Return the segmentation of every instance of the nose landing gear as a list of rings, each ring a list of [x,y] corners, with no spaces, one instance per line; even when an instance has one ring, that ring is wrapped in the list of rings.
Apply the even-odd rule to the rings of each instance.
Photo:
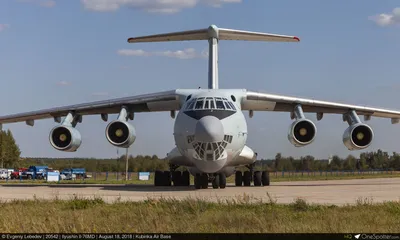
[[[214,189],[217,189],[218,187],[222,189],[224,189],[226,186],[226,175],[223,173],[216,173],[218,174],[214,174],[214,178],[212,182],[212,185]]]
[[[198,189],[207,189],[208,187],[209,182],[211,182],[214,189],[218,189],[219,188],[224,189],[226,186],[226,176],[224,173],[220,173],[210,174],[203,173],[201,174],[196,174],[195,179],[195,188]]]
[[[204,189],[208,188],[208,181],[209,183],[208,175],[204,173],[202,174],[196,174],[194,180],[194,184],[196,189],[202,189],[200,188]]]

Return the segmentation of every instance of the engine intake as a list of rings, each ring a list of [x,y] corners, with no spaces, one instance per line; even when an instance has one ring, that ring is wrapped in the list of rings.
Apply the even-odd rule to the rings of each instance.
[[[74,128],[69,126],[57,126],[51,130],[49,138],[50,138],[50,142],[53,147],[58,150],[62,151],[71,152],[75,152],[80,146],[82,141],[80,132]]]
[[[359,150],[367,148],[371,143],[374,136],[373,131],[371,127],[367,125],[362,123],[358,123],[350,126],[346,129],[343,135],[343,142],[346,147],[350,150]]]
[[[106,137],[109,142],[113,145],[118,147],[127,148],[135,142],[136,136],[135,129],[132,125],[127,122],[118,120],[116,120],[108,124],[108,125],[106,129]]]
[[[297,147],[301,147],[309,144],[315,139],[316,133],[316,128],[315,124],[311,121],[307,119],[301,119],[294,121],[289,128],[288,139],[293,145]]]

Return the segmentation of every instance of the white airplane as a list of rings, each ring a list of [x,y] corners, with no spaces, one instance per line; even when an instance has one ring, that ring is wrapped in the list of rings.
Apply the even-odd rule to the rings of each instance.
[[[0,117],[0,124],[26,121],[27,125],[33,126],[35,120],[49,118],[60,124],[52,129],[49,136],[50,143],[56,150],[74,152],[81,146],[81,136],[75,126],[82,121],[82,116],[100,114],[103,121],[108,121],[108,114],[119,113],[118,118],[110,122],[106,128],[106,138],[113,146],[127,148],[136,140],[135,127],[127,121],[134,119],[134,113],[168,111],[175,120],[174,135],[176,146],[167,156],[170,166],[170,171],[156,171],[154,186],[190,186],[190,174],[194,176],[196,189],[207,188],[211,181],[213,188],[226,188],[226,177],[235,174],[235,186],[250,186],[252,181],[255,186],[266,186],[270,184],[268,171],[253,171],[257,155],[246,143],[248,133],[246,120],[243,111],[248,111],[251,118],[255,111],[269,111],[288,112],[294,121],[289,128],[288,139],[296,148],[310,144],[315,138],[317,130],[313,122],[305,118],[304,112],[315,112],[318,121],[322,119],[324,114],[342,114],[343,120],[348,122],[349,126],[343,134],[343,143],[350,150],[365,149],[370,145],[374,135],[371,127],[361,122],[358,115],[363,115],[365,122],[373,116],[385,118],[391,118],[392,124],[400,122],[400,111],[390,110],[278,95],[249,91],[245,89],[218,89],[218,40],[243,40],[256,41],[299,42],[299,37],[219,28],[212,24],[209,28],[196,30],[129,38],[128,43],[197,40],[208,40],[209,46],[208,89],[182,89],[81,104],[4,116]],[[234,169],[239,166],[246,166],[249,170],[243,173]],[[185,166],[189,171],[175,171],[180,166]]]

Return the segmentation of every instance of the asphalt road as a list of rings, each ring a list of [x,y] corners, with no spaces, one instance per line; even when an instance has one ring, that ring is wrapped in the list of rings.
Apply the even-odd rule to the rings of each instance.
[[[90,184],[59,184],[43,185],[21,184],[4,184],[0,185],[0,197],[2,200],[21,199],[32,199],[35,197],[41,199],[53,199],[56,197],[60,199],[69,199],[75,196],[87,198],[95,197],[101,197],[107,202],[112,202],[118,199],[123,200],[138,201],[150,198],[157,198],[162,197],[180,199],[189,197],[205,199],[211,201],[242,198],[247,195],[253,200],[258,200],[268,201],[268,194],[279,203],[288,203],[292,202],[297,198],[303,198],[309,203],[332,204],[340,205],[347,204],[355,204],[358,199],[362,198],[372,200],[373,202],[394,201],[400,201],[400,178],[383,178],[381,179],[363,179],[341,180],[275,182],[271,182],[271,186],[265,187],[237,187],[230,185],[223,189],[213,189],[210,187],[206,189],[195,190],[193,186],[189,187],[157,187],[146,185]]]

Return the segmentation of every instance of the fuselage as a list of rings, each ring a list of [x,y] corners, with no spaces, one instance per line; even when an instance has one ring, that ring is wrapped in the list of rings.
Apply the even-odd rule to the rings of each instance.
[[[176,145],[181,155],[185,157],[192,162],[195,167],[199,172],[210,173],[215,173],[223,170],[229,167],[229,163],[235,160],[239,155],[245,146],[247,138],[247,125],[246,120],[240,108],[240,104],[234,95],[231,95],[226,92],[225,91],[201,91],[197,93],[189,95],[177,115],[174,128],[174,136]]]

